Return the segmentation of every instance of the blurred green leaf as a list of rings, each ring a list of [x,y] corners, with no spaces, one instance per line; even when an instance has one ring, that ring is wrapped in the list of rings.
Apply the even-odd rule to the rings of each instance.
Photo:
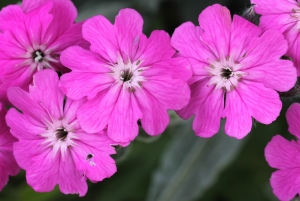
[[[211,186],[216,179],[220,171],[233,160],[246,140],[238,140],[227,136],[221,128],[219,133],[210,139],[205,139],[194,136],[193,134],[191,122],[189,121],[178,131],[172,140],[169,147],[165,151],[161,159],[160,165],[153,175],[148,194],[147,201],[188,201],[196,199],[204,193],[207,188]]]

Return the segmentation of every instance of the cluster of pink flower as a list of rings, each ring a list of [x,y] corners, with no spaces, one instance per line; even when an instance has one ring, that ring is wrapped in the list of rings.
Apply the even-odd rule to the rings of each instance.
[[[23,0],[21,5],[13,5],[3,8],[0,13],[0,97],[4,106],[14,106],[6,113],[5,108],[1,105],[0,144],[0,190],[7,183],[9,175],[16,175],[20,167],[26,171],[26,178],[29,185],[39,192],[51,191],[57,183],[63,193],[79,193],[82,197],[87,191],[87,179],[96,182],[113,175],[116,171],[116,165],[110,155],[115,153],[114,145],[127,146],[138,134],[139,120],[143,129],[151,136],[161,134],[166,128],[170,120],[167,110],[176,110],[180,117],[187,119],[195,115],[193,126],[196,135],[209,138],[218,132],[221,118],[226,118],[225,133],[240,140],[250,132],[253,118],[262,123],[269,124],[278,117],[282,106],[278,93],[287,91],[294,86],[300,71],[300,60],[297,56],[299,33],[300,5],[294,0],[271,3],[267,0],[253,0],[255,11],[262,15],[259,27],[239,16],[235,15],[232,20],[228,9],[220,5],[214,5],[207,8],[199,15],[200,27],[187,22],[178,27],[171,38],[165,31],[153,31],[148,39],[142,32],[143,18],[134,9],[122,9],[117,16],[113,25],[102,15],[93,17],[82,23],[74,23],[77,14],[76,9],[70,0]],[[283,169],[274,173],[271,180],[274,192],[281,200],[288,200],[300,192],[300,182],[293,176],[299,171],[297,153],[300,147],[297,143],[287,142],[279,136],[275,136],[266,149],[266,157],[272,167]],[[300,129],[296,121],[300,118],[300,105],[293,105],[289,110],[288,119],[291,124],[290,131],[300,138]],[[282,55],[288,55],[291,59],[281,60]]]

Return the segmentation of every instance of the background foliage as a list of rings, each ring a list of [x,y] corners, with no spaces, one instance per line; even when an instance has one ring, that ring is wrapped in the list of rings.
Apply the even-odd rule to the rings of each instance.
[[[221,128],[219,134],[210,139],[203,139],[194,136],[190,121],[180,120],[175,114],[171,113],[172,119],[170,126],[161,136],[151,138],[141,131],[139,137],[126,148],[119,150],[116,156],[118,171],[112,178],[106,179],[102,182],[94,184],[90,182],[87,195],[81,199],[76,195],[62,195],[57,188],[51,193],[35,193],[26,183],[24,170],[16,177],[11,178],[8,184],[0,194],[0,201],[16,200],[21,201],[51,201],[56,200],[73,201],[77,200],[84,201],[98,200],[105,201],[194,201],[251,201],[255,200],[264,201],[270,201],[277,200],[273,195],[269,184],[269,180],[272,170],[267,164],[264,158],[264,148],[274,135],[279,133],[289,138],[285,116],[286,110],[293,100],[284,101],[282,115],[272,124],[267,126],[258,124],[252,128],[252,132],[241,141],[225,136]],[[248,0],[168,0],[118,0],[84,0],[73,0],[79,11],[78,21],[80,21],[97,14],[103,14],[112,21],[120,9],[126,7],[132,7],[142,14],[145,22],[144,29],[147,34],[156,29],[162,29],[172,34],[175,28],[185,21],[191,21],[197,24],[198,15],[206,7],[215,3],[219,3],[229,8],[232,13],[239,14],[249,5]],[[0,7],[18,2],[14,0],[1,0]]]

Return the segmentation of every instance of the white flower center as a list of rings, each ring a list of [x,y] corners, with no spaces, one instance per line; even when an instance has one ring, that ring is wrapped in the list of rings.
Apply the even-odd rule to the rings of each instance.
[[[59,64],[59,60],[58,55],[53,54],[53,50],[54,51],[56,47],[50,49],[43,45],[36,45],[33,47],[28,47],[25,54],[21,57],[25,59],[23,63],[18,64],[18,66],[30,66],[31,70],[33,73],[37,71],[39,71],[46,68],[50,68],[56,70],[56,64]]]
[[[146,81],[146,80],[142,75],[143,71],[147,69],[147,67],[141,67],[142,61],[138,60],[134,62],[131,62],[129,58],[125,63],[122,58],[119,54],[118,62],[114,64],[109,65],[109,68],[113,71],[111,75],[115,78],[115,84],[123,85],[123,88],[127,89],[131,92],[134,92],[137,88],[141,88],[142,86],[142,82]]]
[[[79,122],[75,121],[70,124],[64,119],[60,120],[52,119],[52,123],[47,120],[43,121],[47,127],[47,129],[45,133],[40,134],[41,137],[45,138],[45,139],[42,144],[46,144],[46,147],[52,147],[53,151],[53,156],[54,158],[60,149],[62,157],[64,157],[66,150],[70,147],[74,146],[75,144],[74,139],[78,139],[78,138],[74,132],[74,126]]]
[[[238,83],[243,76],[245,76],[245,73],[239,70],[242,66],[238,63],[234,62],[233,57],[228,57],[219,61],[211,61],[209,67],[206,67],[206,70],[210,73],[211,77],[209,81],[208,85],[215,85],[216,90],[217,89],[222,89],[227,91],[228,92],[232,91],[234,88],[238,86]]]

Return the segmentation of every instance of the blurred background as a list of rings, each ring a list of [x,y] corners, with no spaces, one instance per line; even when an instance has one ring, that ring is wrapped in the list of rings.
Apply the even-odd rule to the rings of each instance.
[[[196,137],[191,129],[191,121],[180,120],[174,113],[170,113],[172,119],[170,125],[164,133],[157,137],[149,137],[141,130],[139,137],[126,148],[118,149],[118,154],[114,156],[117,162],[118,172],[110,178],[95,184],[89,182],[89,189],[87,195],[81,198],[76,195],[63,195],[57,187],[53,192],[45,193],[36,193],[26,183],[24,170],[17,177],[11,177],[9,183],[0,193],[0,201],[53,201],[57,200],[72,201],[154,201],[271,201],[276,200],[269,184],[269,178],[274,170],[268,166],[264,158],[264,148],[274,135],[279,133],[291,140],[291,135],[287,133],[287,126],[285,118],[286,109],[295,99],[293,100],[284,100],[284,106],[281,116],[272,124],[267,126],[254,122],[251,133],[242,140],[236,140],[225,135],[221,128],[220,133],[209,139],[203,139]],[[78,22],[98,14],[102,14],[112,21],[120,9],[127,7],[135,8],[144,18],[144,32],[149,35],[153,29],[163,29],[171,35],[176,27],[187,21],[191,21],[197,24],[198,15],[207,6],[218,3],[228,7],[232,14],[241,14],[250,4],[248,0],[143,0],[84,0],[72,0],[79,10]],[[1,0],[0,7],[19,2],[14,0]]]

